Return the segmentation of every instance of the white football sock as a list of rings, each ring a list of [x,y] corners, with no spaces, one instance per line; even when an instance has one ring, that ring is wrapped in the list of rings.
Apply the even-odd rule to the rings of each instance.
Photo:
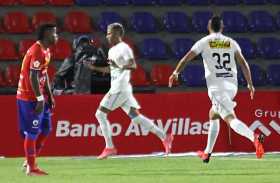
[[[236,118],[230,121],[230,127],[237,133],[243,136],[244,136],[253,142],[254,142],[254,132],[248,128],[248,126],[243,123],[243,122]]]
[[[106,148],[113,148],[114,146],[112,141],[112,137],[111,128],[110,124],[107,118],[107,114],[99,110],[98,109],[95,115],[100,125],[100,127],[102,131],[102,133],[104,137],[106,145]]]
[[[133,122],[137,124],[139,124],[143,126],[148,130],[152,132],[158,136],[161,140],[164,140],[166,136],[166,135],[163,130],[162,130],[155,125],[150,119],[141,114],[136,117],[132,119],[132,123]]]
[[[206,153],[212,153],[217,137],[219,133],[220,127],[220,123],[219,119],[215,119],[217,120],[210,120],[210,124],[209,128],[208,133],[207,145],[204,151]]]

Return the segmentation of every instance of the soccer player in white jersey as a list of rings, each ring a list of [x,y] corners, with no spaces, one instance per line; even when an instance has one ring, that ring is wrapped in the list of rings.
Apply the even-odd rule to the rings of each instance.
[[[105,138],[106,146],[102,153],[98,157],[98,159],[104,159],[109,156],[117,154],[117,150],[114,145],[112,140],[111,129],[110,124],[107,118],[108,114],[112,111],[120,107],[121,107],[126,114],[130,117],[132,122],[142,125],[156,135],[161,139],[164,147],[167,154],[171,151],[173,137],[170,133],[166,135],[164,131],[156,126],[150,119],[143,115],[139,111],[140,107],[138,103],[134,97],[132,91],[132,87],[130,83],[131,71],[132,70],[136,69],[136,65],[132,50],[127,44],[122,41],[122,38],[124,34],[124,29],[122,25],[118,23],[114,23],[109,25],[108,25],[106,38],[111,46],[108,54],[108,58],[110,66],[106,67],[97,67],[93,65],[89,65],[90,68],[98,72],[109,73],[111,74],[111,87],[107,94],[103,98],[98,109],[97,110],[95,115],[100,125],[104,138]]]
[[[205,76],[208,89],[208,95],[212,103],[212,106],[209,112],[210,124],[208,134],[207,146],[204,151],[198,151],[198,155],[205,163],[209,162],[211,154],[219,132],[220,121],[219,118],[221,118],[238,134],[247,138],[252,141],[256,149],[256,154],[257,158],[262,158],[264,153],[262,143],[263,145],[264,136],[255,134],[241,121],[236,116],[234,110],[236,104],[233,100],[237,92],[238,88],[237,71],[236,62],[239,64],[247,82],[251,99],[253,99],[255,90],[252,82],[250,69],[247,62],[243,56],[240,48],[236,41],[222,34],[223,28],[223,22],[219,16],[214,16],[209,21],[208,25],[209,35],[204,37],[195,43],[185,56],[181,59],[173,73],[169,79],[169,87],[172,87],[173,82],[178,79],[178,74],[183,70],[184,66],[200,54],[202,55],[205,72]]]

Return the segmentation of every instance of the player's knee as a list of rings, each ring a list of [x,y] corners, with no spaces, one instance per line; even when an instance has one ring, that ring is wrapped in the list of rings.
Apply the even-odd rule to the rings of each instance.
[[[105,120],[103,119],[107,119],[107,114],[99,110],[97,110],[95,114],[95,116],[98,121],[99,122]]]
[[[139,114],[140,116],[140,113],[136,110],[130,109],[132,110],[129,110],[128,116],[132,119],[136,118]]]
[[[223,119],[229,126],[231,122],[231,121],[237,117],[233,114],[228,114],[230,115],[226,115]]]
[[[215,113],[213,109],[210,109],[209,114],[209,118],[210,120],[214,120],[219,119],[220,116],[219,115]]]

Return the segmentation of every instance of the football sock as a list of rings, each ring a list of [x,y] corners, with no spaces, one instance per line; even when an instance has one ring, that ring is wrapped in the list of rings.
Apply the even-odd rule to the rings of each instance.
[[[254,142],[254,135],[253,131],[248,128],[243,122],[236,118],[230,121],[230,127],[237,133],[243,136],[244,136],[253,142]]]
[[[26,136],[24,142],[24,147],[25,155],[27,162],[27,164],[31,167],[29,168],[33,169],[35,168],[36,152],[35,144],[36,142],[35,140],[31,139]]]
[[[48,136],[44,134],[41,133],[38,137],[36,141],[36,155],[38,156],[40,153],[46,141]]]
[[[98,109],[95,115],[100,125],[100,127],[102,131],[102,133],[104,137],[106,145],[106,148],[113,148],[114,146],[112,140],[111,127],[109,122],[107,118],[107,114],[99,110]]]
[[[136,117],[132,119],[132,123],[133,122],[137,124],[139,124],[146,128],[148,130],[155,134],[162,140],[164,140],[166,136],[166,135],[163,130],[162,130],[156,126],[153,122],[153,121],[141,114]]]
[[[220,127],[220,123],[219,119],[215,119],[217,120],[210,120],[210,124],[209,128],[208,133],[207,145],[204,151],[206,153],[212,153],[217,137],[219,133]]]

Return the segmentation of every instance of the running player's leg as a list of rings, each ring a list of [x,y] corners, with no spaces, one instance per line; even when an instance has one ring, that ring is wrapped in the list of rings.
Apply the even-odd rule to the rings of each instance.
[[[137,124],[139,124],[141,125],[153,133],[161,139],[165,148],[165,150],[167,154],[170,153],[172,145],[173,137],[171,134],[166,135],[166,133],[161,129],[154,124],[152,120],[140,113],[139,108],[140,110],[140,107],[138,103],[132,94],[130,94],[128,99],[122,106],[122,108],[127,114],[131,119],[131,121]]]
[[[154,124],[152,120],[140,113],[138,109],[131,107],[129,111],[128,115],[134,123],[139,124],[146,128],[146,129],[150,131],[160,138],[162,140],[164,140],[166,137],[166,135],[163,130],[159,128]]]
[[[224,119],[236,133],[245,137],[251,141],[252,141],[256,149],[256,154],[257,158],[262,158],[264,154],[264,149],[262,143],[263,145],[264,140],[264,136],[262,133],[261,135],[255,134],[254,133],[246,124],[237,118],[234,114],[231,114],[224,117]]]
[[[100,125],[101,130],[105,140],[106,146],[102,153],[96,158],[100,159],[104,159],[111,155],[113,155],[117,153],[117,151],[113,144],[112,137],[111,127],[107,117],[109,113],[119,107],[123,104],[127,97],[124,93],[120,92],[119,93],[113,94],[107,93],[102,100],[99,107],[96,112],[95,115]]]
[[[248,128],[243,122],[236,118],[236,116],[234,110],[236,103],[232,100],[235,95],[234,91],[229,90],[227,91],[213,92],[212,95],[212,99],[213,107],[214,111],[220,115],[222,119],[224,119],[233,130],[237,133],[241,135],[246,137],[253,142],[254,140],[254,135],[253,131]]]
[[[210,125],[209,127],[208,134],[207,145],[204,151],[206,153],[212,153],[217,137],[219,133],[220,127],[220,119],[219,121],[220,116],[214,112],[212,108],[211,108],[209,112]]]
[[[211,154],[213,150],[214,146],[216,142],[217,137],[219,133],[220,127],[220,119],[219,121],[220,116],[216,113],[214,111],[212,107],[209,112],[210,125],[209,127],[208,134],[207,145],[204,151],[198,151],[198,156],[202,159],[204,163],[208,163],[210,159]]]
[[[106,148],[112,148],[114,147],[112,139],[111,127],[107,117],[108,115],[111,111],[105,107],[101,106],[100,105],[95,114],[95,116],[98,121],[100,125],[101,130],[105,140],[106,146]]]
[[[223,118],[235,132],[247,138],[251,141],[254,142],[254,132],[243,122],[236,117],[235,114],[228,114],[228,115],[223,117]]]
[[[237,133],[240,135],[245,137],[254,143],[254,145],[256,148],[256,154],[259,159],[263,156],[264,152],[262,145],[263,141],[263,135],[258,136],[260,135],[254,134],[254,133],[246,124],[236,117],[234,110],[236,103],[232,101],[232,98],[230,92],[227,92],[220,96],[220,100],[217,100],[219,113],[222,119],[227,122],[230,127]]]

